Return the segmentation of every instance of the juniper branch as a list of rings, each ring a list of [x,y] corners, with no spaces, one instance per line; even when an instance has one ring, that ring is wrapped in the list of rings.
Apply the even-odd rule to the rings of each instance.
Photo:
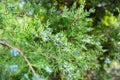
[[[33,74],[35,75],[35,71],[31,64],[27,58],[24,54],[22,50],[19,49],[12,46],[6,42],[4,41],[0,41],[0,45],[2,45],[8,47],[8,48],[17,50],[24,59],[28,65]]]

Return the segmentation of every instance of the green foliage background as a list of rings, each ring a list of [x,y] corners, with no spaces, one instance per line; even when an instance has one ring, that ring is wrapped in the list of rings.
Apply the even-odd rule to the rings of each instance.
[[[111,66],[112,61],[116,61],[119,62],[120,58],[120,16],[119,12],[120,8],[119,4],[120,2],[119,0],[85,0],[87,1],[81,0],[25,0],[1,0],[0,3],[0,79],[3,80],[61,80],[94,80],[92,79],[99,80],[111,80],[111,76],[108,76],[105,69]],[[30,64],[31,66],[33,68],[30,68]]]

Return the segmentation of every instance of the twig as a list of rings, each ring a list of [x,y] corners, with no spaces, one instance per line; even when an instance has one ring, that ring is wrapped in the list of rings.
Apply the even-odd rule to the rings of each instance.
[[[77,15],[73,21],[72,21],[71,25],[73,25],[78,21],[80,17],[80,13],[78,14]]]
[[[13,47],[8,44],[4,41],[0,41],[0,44],[4,46],[8,46],[6,47],[11,48],[13,49]]]
[[[34,75],[35,75],[35,71],[32,66],[28,59],[27,58],[21,50],[17,48],[13,47],[6,42],[4,41],[0,41],[0,44],[9,48],[16,50],[21,54],[28,65]]]

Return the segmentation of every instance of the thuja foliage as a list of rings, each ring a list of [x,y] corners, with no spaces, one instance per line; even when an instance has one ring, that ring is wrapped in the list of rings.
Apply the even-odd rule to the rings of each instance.
[[[94,22],[97,19],[89,15],[96,13],[93,8],[89,9],[86,9],[87,2],[81,0],[78,6],[75,2],[70,8],[64,5],[62,9],[58,7],[59,1],[57,4],[53,1],[46,0],[39,2],[23,0],[18,0],[17,2],[13,0],[8,0],[6,1],[1,1],[0,6],[1,10],[0,11],[0,76],[1,80],[7,80],[5,79],[14,80],[83,80],[88,79],[88,80],[93,78],[99,74],[100,76],[105,75],[100,73],[100,72],[104,71],[104,66],[111,64],[111,60],[119,60],[120,44],[120,26],[119,21],[120,15],[114,16],[114,14],[108,10],[105,11],[105,15],[101,19],[95,26]]]

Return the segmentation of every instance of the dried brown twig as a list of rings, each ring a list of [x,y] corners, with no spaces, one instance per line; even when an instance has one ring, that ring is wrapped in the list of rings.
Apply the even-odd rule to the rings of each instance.
[[[27,58],[24,54],[22,50],[21,52],[21,50],[10,45],[6,42],[4,41],[0,41],[0,45],[2,45],[7,47],[11,49],[17,50],[24,59],[28,65],[34,75],[35,75],[35,71],[32,66],[28,59]]]

